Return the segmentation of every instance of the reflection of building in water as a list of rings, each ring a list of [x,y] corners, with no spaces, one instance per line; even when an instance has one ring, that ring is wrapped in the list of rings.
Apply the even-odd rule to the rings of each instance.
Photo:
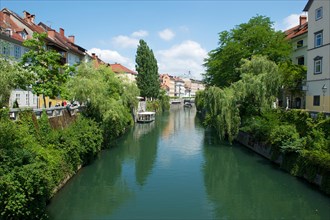
[[[140,123],[135,124],[133,132],[133,135],[134,139],[138,139],[144,135],[147,134],[155,128],[155,122],[150,122],[152,123],[138,124]]]
[[[168,138],[175,132],[183,127],[186,129],[190,130],[190,128],[194,128],[195,126],[195,117],[193,117],[196,113],[196,111],[195,107],[187,109],[184,109],[183,106],[179,105],[171,105],[171,107],[170,111],[173,112],[177,112],[174,114],[170,114],[168,118],[168,122],[164,128],[162,132],[163,139],[164,138]]]

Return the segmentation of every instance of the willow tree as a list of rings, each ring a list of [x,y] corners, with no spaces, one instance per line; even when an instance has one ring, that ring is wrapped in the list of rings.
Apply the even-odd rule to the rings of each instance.
[[[84,115],[93,119],[100,124],[104,132],[104,138],[106,143],[124,132],[127,127],[133,124],[133,119],[130,110],[137,107],[137,101],[136,96],[140,92],[135,84],[128,84],[120,80],[109,67],[102,65],[96,68],[90,63],[83,63],[78,66],[75,74],[68,81],[66,85],[67,87],[68,98],[77,100],[82,103],[86,103],[86,108],[83,112]]]
[[[280,85],[279,71],[277,65],[273,62],[262,56],[254,56],[251,60],[245,59],[241,60],[241,65],[238,71],[240,72],[242,79],[223,89],[218,87],[212,86],[203,92],[197,94],[196,101],[198,110],[202,110],[206,112],[204,124],[214,127],[217,130],[221,139],[227,137],[230,142],[237,136],[240,126],[242,117],[245,116],[247,108],[256,108],[255,114],[266,108],[270,108],[272,103],[275,99]]]

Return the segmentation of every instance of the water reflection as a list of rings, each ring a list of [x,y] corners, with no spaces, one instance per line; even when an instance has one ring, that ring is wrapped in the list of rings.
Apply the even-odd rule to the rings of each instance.
[[[101,218],[105,216],[109,216],[129,198],[134,196],[134,192],[130,190],[126,181],[121,178],[122,172],[122,163],[120,158],[110,154],[109,150],[102,153],[101,157],[105,156],[109,156],[109,160],[99,160],[90,166],[84,168],[83,171],[78,173],[53,199],[50,206],[48,206],[48,212],[51,219],[90,219]]]
[[[244,148],[219,142],[218,135],[212,130],[203,128],[196,117],[196,108],[187,109],[177,106],[172,106],[170,113],[156,114],[156,120],[150,124],[138,124],[116,142],[113,148],[102,152],[99,159],[79,172],[52,201],[48,208],[51,219],[283,219],[327,219],[330,208],[330,199],[323,196],[318,192],[308,187],[286,173],[280,171],[266,160]]]
[[[298,180],[281,171],[275,166],[271,164],[263,158],[240,146],[233,146],[219,142],[215,135],[214,131],[209,129],[205,131],[204,152],[205,162],[202,171],[204,174],[204,183],[209,200],[213,203],[214,211],[214,217],[221,219],[321,219],[325,219],[329,217],[329,212],[330,204],[323,203],[323,205],[315,204],[315,200],[328,199],[311,189],[307,188]]]

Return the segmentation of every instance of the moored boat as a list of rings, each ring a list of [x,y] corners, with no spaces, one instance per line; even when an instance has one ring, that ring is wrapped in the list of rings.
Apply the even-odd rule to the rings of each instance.
[[[139,112],[137,115],[137,122],[140,123],[149,123],[155,120],[155,112]]]

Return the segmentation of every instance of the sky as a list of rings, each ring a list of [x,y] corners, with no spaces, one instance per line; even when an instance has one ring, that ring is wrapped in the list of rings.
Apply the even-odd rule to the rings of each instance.
[[[197,79],[202,79],[202,75],[205,71],[203,64],[207,54],[218,46],[218,37],[220,32],[232,29],[237,25],[248,22],[250,18],[259,15],[267,16],[273,21],[275,30],[285,30],[299,24],[299,16],[306,13],[302,12],[308,0],[213,0],[209,1],[195,0],[165,0],[161,1],[151,0],[140,1],[136,0],[117,1],[113,0],[101,0],[97,1],[85,0],[33,0],[0,0],[0,9],[7,8],[23,17],[23,11],[34,14],[36,23],[42,22],[50,26],[57,31],[63,27],[66,36],[74,35],[76,44],[88,50],[89,53],[95,53],[104,61],[108,63],[119,63],[135,71],[135,62],[136,50],[140,39],[144,40],[153,51],[158,63],[159,73],[165,73],[175,76],[187,77]]]

